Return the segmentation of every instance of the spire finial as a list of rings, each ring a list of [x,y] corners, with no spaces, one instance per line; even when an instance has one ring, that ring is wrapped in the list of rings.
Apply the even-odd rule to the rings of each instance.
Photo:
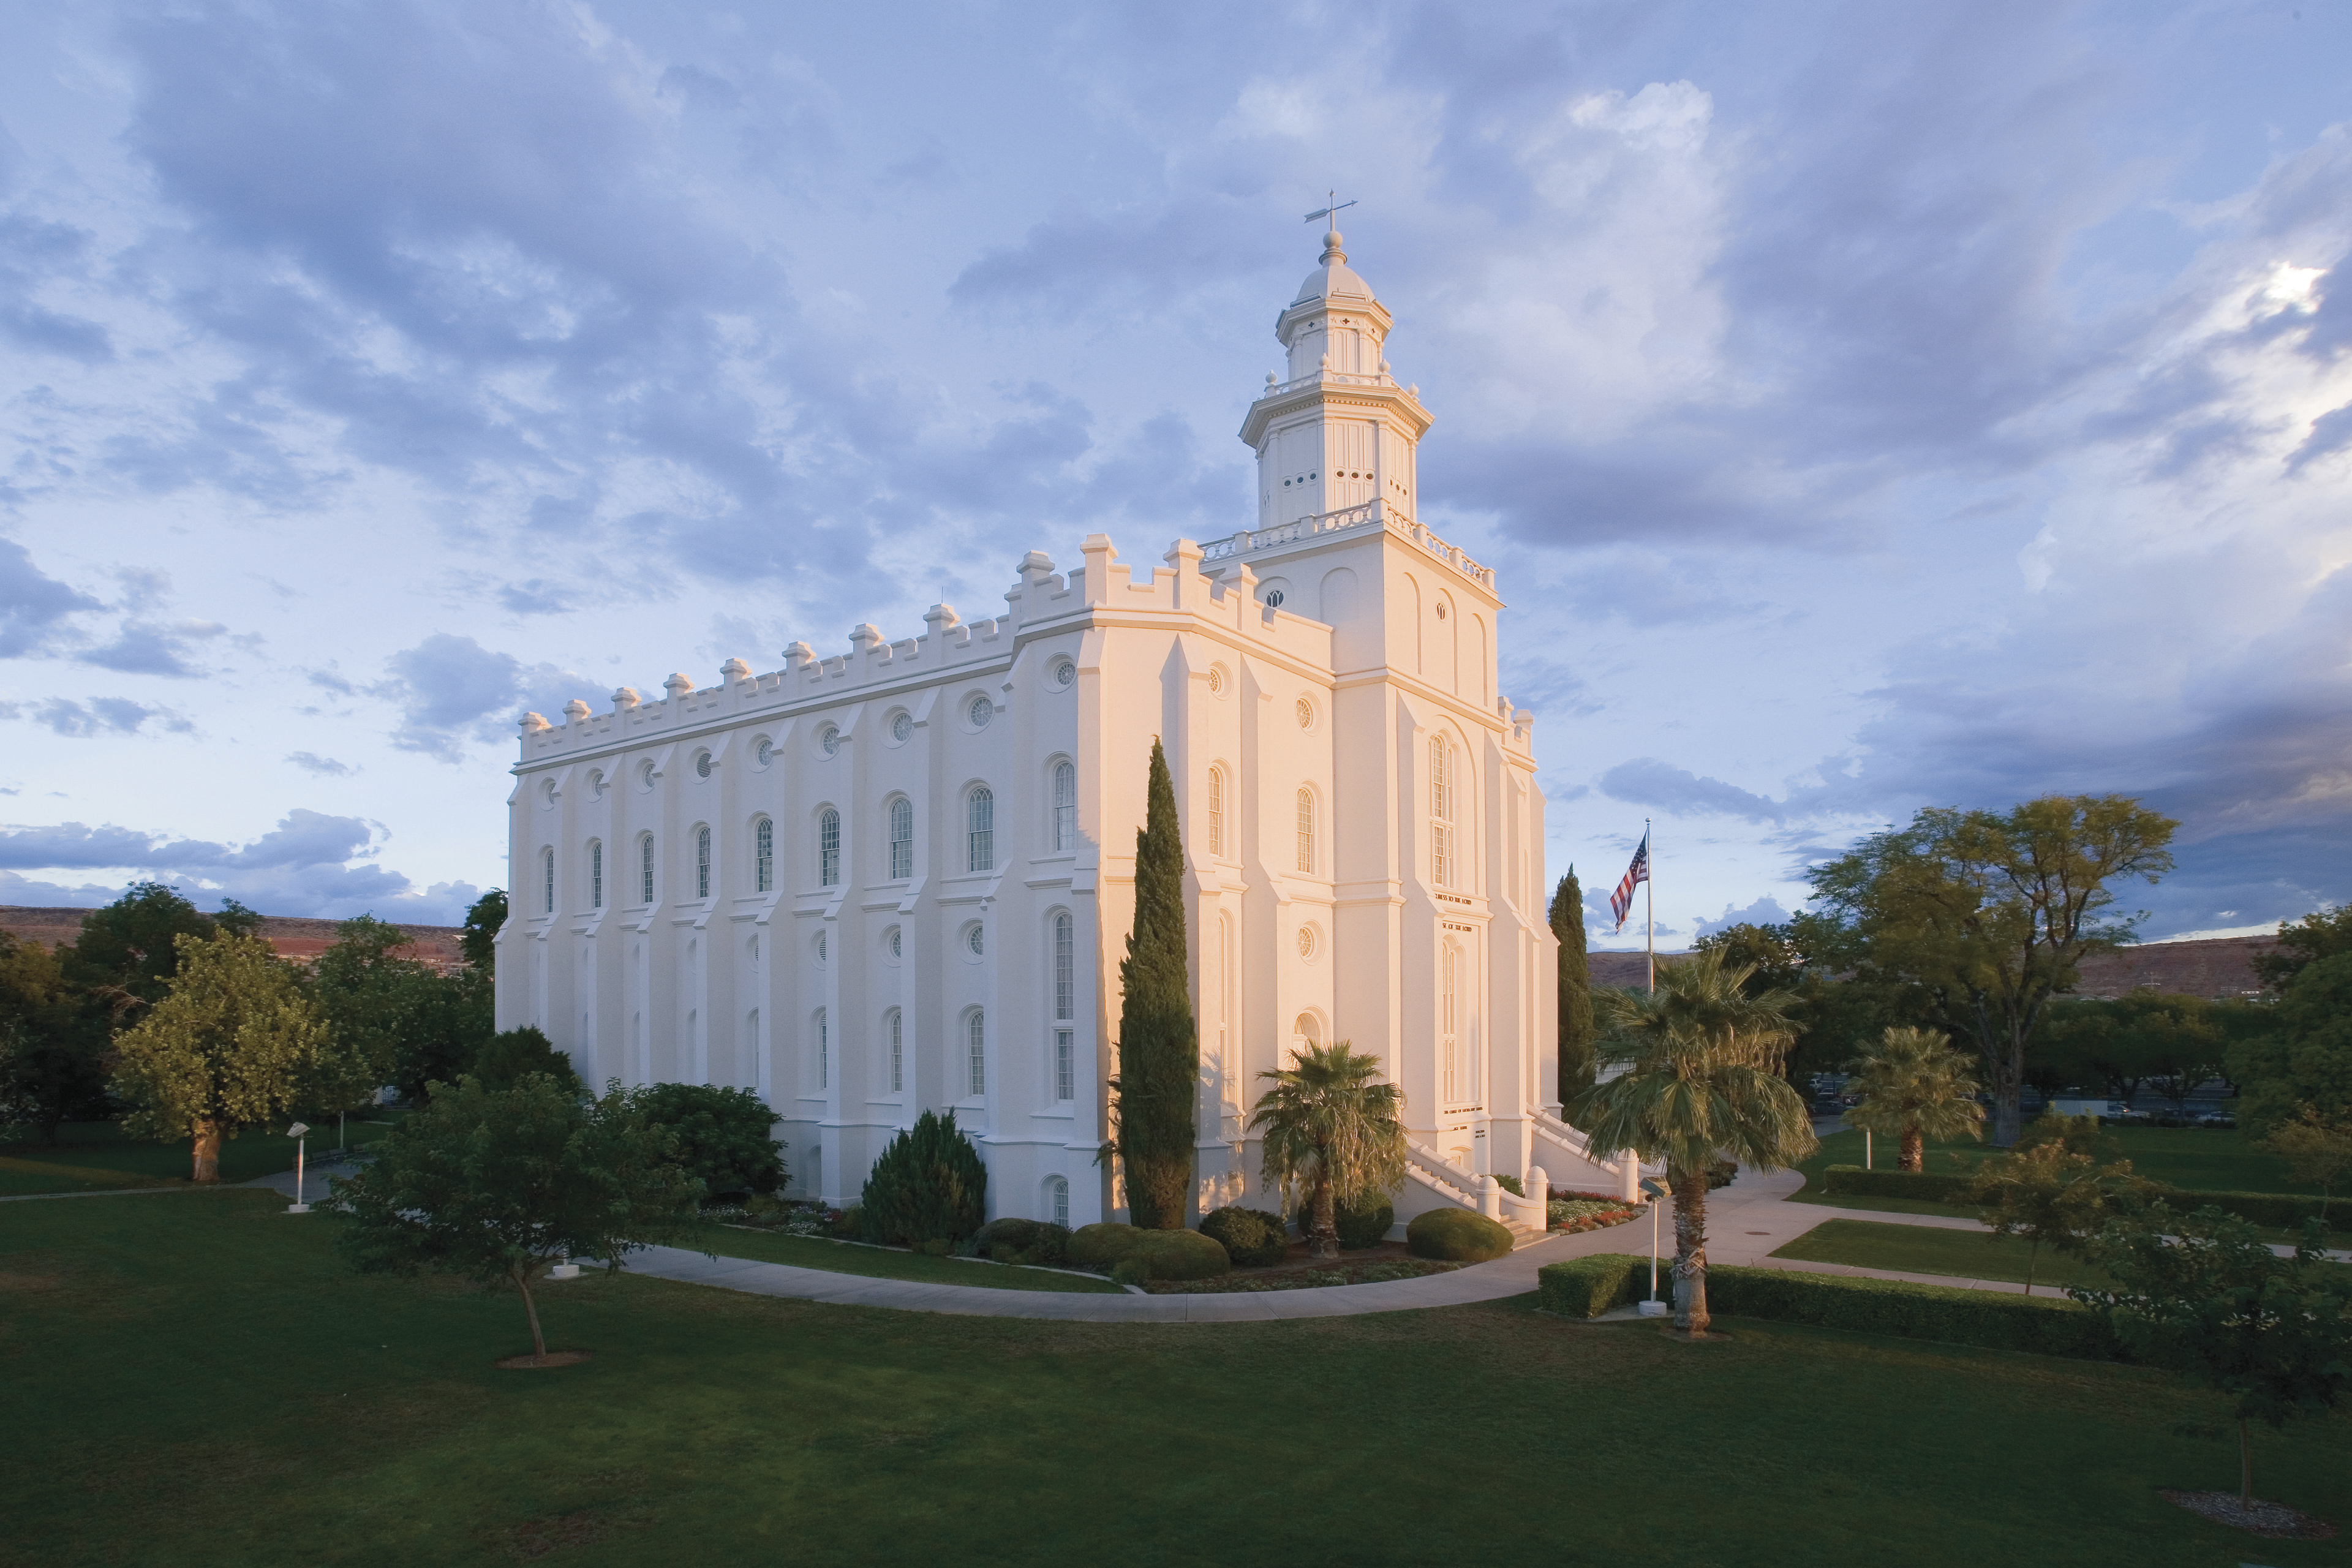
[[[1304,221],[1309,222],[1327,217],[1335,219],[1324,237],[1324,246],[1319,263],[1327,267],[1336,263],[1344,264],[1348,258],[1341,248],[1342,237],[1336,226],[1336,212],[1358,204],[1355,198],[1345,204],[1336,203],[1336,189],[1327,193],[1327,207],[1304,216]]]

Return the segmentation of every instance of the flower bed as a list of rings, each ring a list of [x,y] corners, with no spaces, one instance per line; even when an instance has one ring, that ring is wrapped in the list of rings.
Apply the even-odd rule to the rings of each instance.
[[[1222,1293],[1257,1292],[1390,1282],[1452,1271],[1464,1265],[1406,1258],[1355,1262],[1342,1261],[1326,1268],[1288,1268],[1240,1271],[1208,1279],[1186,1281],[1157,1280],[1145,1283],[1141,1288],[1150,1293]]]
[[[1622,1225],[1640,1216],[1643,1205],[1627,1204],[1623,1199],[1612,1195],[1572,1191],[1552,1196],[1547,1206],[1549,1229],[1555,1232],[1576,1233]]]

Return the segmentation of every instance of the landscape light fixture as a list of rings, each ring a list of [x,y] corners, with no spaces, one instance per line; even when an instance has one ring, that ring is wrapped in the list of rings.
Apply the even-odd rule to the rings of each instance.
[[[306,1123],[296,1121],[289,1127],[287,1135],[298,1139],[297,1184],[294,1202],[286,1212],[292,1214],[304,1214],[310,1212],[310,1205],[303,1199],[305,1141],[309,1129]]]
[[[1650,1299],[1637,1305],[1637,1314],[1645,1317],[1663,1316],[1668,1311],[1668,1305],[1658,1300],[1659,1268],[1659,1203],[1669,1192],[1667,1185],[1656,1178],[1643,1177],[1639,1184],[1652,1211],[1653,1220],[1653,1239]]]

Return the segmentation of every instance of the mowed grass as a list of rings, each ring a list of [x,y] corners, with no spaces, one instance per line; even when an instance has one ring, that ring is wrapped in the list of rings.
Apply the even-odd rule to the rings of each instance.
[[[914,1253],[755,1230],[740,1226],[704,1225],[694,1246],[720,1255],[866,1277],[994,1289],[1055,1292],[1126,1294],[1123,1288],[1105,1279],[1049,1269],[999,1265],[983,1260],[935,1258]]]
[[[2318,1188],[2289,1181],[2284,1161],[2253,1147],[2236,1129],[2167,1129],[2111,1126],[2106,1127],[2120,1157],[2130,1161],[2136,1173],[2185,1189],[2318,1194]],[[1807,1184],[1792,1200],[1883,1212],[1975,1215],[1972,1208],[1908,1199],[1831,1195],[1822,1191],[1826,1172],[1830,1165],[1864,1163],[1864,1135],[1859,1131],[1843,1130],[1822,1136],[1819,1151],[1800,1166]],[[1933,1174],[1959,1173],[2000,1152],[1986,1142],[1927,1143],[1923,1168]],[[1899,1144],[1892,1138],[1875,1139],[1875,1169],[1895,1169]]]
[[[2030,1272],[2037,1292],[2046,1287],[2054,1294],[2067,1285],[2105,1288],[2114,1283],[2105,1270],[2042,1247],[2034,1261],[2031,1244],[2018,1237],[1907,1225],[1832,1219],[1773,1252],[1773,1257],[1917,1274],[1932,1274],[1988,1280],[2027,1281]]]
[[[85,1191],[139,1186],[188,1185],[193,1165],[193,1148],[187,1140],[166,1142],[131,1139],[116,1122],[67,1123],[59,1129],[59,1146],[47,1147],[36,1142],[0,1145],[0,1194]],[[250,1130],[223,1143],[219,1163],[221,1180],[236,1184],[294,1168],[297,1141],[282,1136],[283,1121],[272,1130]],[[348,1119],[348,1140],[355,1146],[371,1142],[393,1131],[383,1111]],[[314,1159],[335,1142],[336,1122],[323,1118],[308,1142],[308,1152]]]
[[[2256,1541],[2173,1508],[2154,1489],[2234,1485],[2234,1448],[2174,1430],[2224,1419],[2220,1402],[2154,1372],[1735,1321],[1728,1342],[1682,1346],[1645,1325],[1594,1326],[1537,1316],[1530,1303],[1232,1326],[1066,1324],[815,1306],[636,1277],[592,1276],[543,1293],[551,1341],[595,1358],[558,1371],[497,1371],[490,1361],[528,1346],[518,1303],[453,1282],[355,1277],[332,1257],[331,1218],[288,1216],[270,1194],[232,1193],[0,1205],[0,1342],[11,1456],[0,1477],[0,1563],[93,1564],[872,1563],[1206,1564],[1559,1563],[1738,1565],[2025,1563],[2195,1568],[2345,1563],[2336,1544]],[[2341,1416],[2257,1438],[2261,1494],[2346,1521],[2352,1421]],[[1563,1462],[1588,1483],[1562,1495]]]

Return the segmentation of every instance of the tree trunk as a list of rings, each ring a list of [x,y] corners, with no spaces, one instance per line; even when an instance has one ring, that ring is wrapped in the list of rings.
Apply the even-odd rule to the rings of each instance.
[[[217,1121],[199,1121],[194,1125],[192,1181],[196,1184],[212,1184],[219,1181],[218,1161],[222,1137],[222,1128]]]
[[[2021,1098],[2021,1053],[2005,1047],[1994,1053],[1990,1065],[1993,1094],[1992,1144],[2004,1150],[2016,1145],[2022,1130]]]
[[[1310,1227],[1307,1238],[1309,1257],[1318,1259],[1337,1259],[1339,1251],[1336,1232],[1335,1198],[1331,1184],[1327,1175],[1318,1174],[1310,1191],[1308,1210]]]
[[[1906,1172],[1918,1173],[1924,1170],[1924,1138],[1919,1127],[1915,1123],[1905,1128],[1901,1134],[1899,1163],[1900,1169]]]
[[[1669,1179],[1674,1196],[1676,1256],[1674,1267],[1675,1327],[1695,1337],[1704,1336],[1709,1325],[1706,1284],[1706,1173],[1703,1169],[1696,1172],[1670,1171]]]
[[[2252,1477],[2250,1428],[2247,1417],[2242,1414],[2239,1417],[2241,1440],[2242,1471],[2241,1499],[2242,1508],[2251,1506]]]
[[[535,1302],[527,1271],[519,1269],[512,1272],[525,1306],[533,1344],[533,1352],[535,1360],[543,1361],[547,1353],[540,1321],[536,1312]]]
[[[2030,1247],[2028,1278],[2025,1283],[2024,1294],[2031,1296],[2032,1290],[2038,1262],[2038,1251],[2041,1238],[2038,1232],[2032,1238]]]

